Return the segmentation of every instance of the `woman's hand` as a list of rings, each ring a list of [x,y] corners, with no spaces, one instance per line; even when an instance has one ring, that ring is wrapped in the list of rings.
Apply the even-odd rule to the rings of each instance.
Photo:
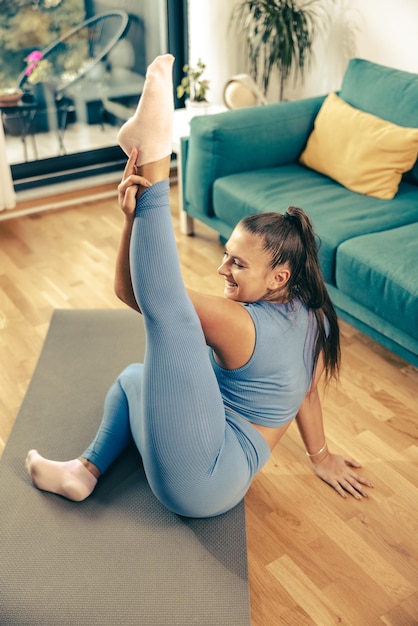
[[[347,497],[347,493],[358,499],[369,496],[363,486],[374,487],[373,483],[357,473],[353,468],[360,468],[361,466],[358,462],[353,459],[334,454],[329,453],[318,463],[314,464],[314,469],[317,476],[330,485],[343,497]]]
[[[141,176],[137,175],[136,161],[138,153],[137,149],[134,148],[131,153],[126,165],[121,182],[118,187],[118,200],[120,207],[126,216],[133,216],[135,211],[138,191],[141,191],[141,188],[151,187],[151,182]]]

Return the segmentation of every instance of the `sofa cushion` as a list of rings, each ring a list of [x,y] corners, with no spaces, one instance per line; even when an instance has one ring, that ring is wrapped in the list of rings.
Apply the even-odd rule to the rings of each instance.
[[[337,250],[336,263],[336,284],[338,288],[388,322],[392,323],[416,339],[418,339],[418,267],[417,263],[418,241],[418,223],[394,229],[353,238],[342,243]]]
[[[356,58],[350,60],[348,67],[344,76],[339,96],[353,107],[372,114],[401,126],[418,128],[418,74],[403,71],[388,67],[365,60]],[[418,161],[410,173],[403,178],[418,185]]]
[[[231,175],[215,180],[213,194],[213,205],[216,216],[231,227],[231,231],[242,217],[255,212],[272,211],[284,212],[291,205],[300,206],[310,215],[316,232],[322,241],[319,254],[325,281],[335,285],[335,257],[338,246],[347,239],[364,234],[386,230],[418,221],[418,188],[402,182],[398,193],[390,203],[386,201],[352,192],[328,178],[299,164],[292,164],[278,167]]]
[[[418,74],[411,73],[391,68],[361,59],[351,59],[344,76],[339,96],[352,106],[402,126],[409,127],[418,127],[418,112],[416,104],[418,100]]]
[[[383,199],[392,199],[396,193],[403,174],[411,169],[417,159],[418,151],[418,129],[410,129],[392,123],[353,107],[338,97],[335,93],[330,93],[324,102],[315,120],[314,129],[300,158],[301,163],[319,172],[327,175],[353,191]]]

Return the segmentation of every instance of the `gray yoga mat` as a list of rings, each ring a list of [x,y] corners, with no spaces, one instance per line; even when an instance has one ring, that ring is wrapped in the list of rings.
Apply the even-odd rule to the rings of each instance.
[[[77,457],[93,437],[100,419],[105,392],[116,376],[128,363],[142,360],[145,340],[141,317],[128,310],[104,311],[58,311],[54,313],[44,347],[0,464],[0,626],[120,625],[169,626],[245,626],[250,625],[244,503],[221,517],[202,520],[181,518],[167,511],[154,497],[147,484],[138,453],[133,447],[103,476],[92,496],[81,504],[35,489],[23,468],[27,449],[36,448],[43,455],[60,461]]]

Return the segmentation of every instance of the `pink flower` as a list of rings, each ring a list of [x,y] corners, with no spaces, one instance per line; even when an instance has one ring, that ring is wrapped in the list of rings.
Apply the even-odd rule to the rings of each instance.
[[[43,58],[43,54],[42,52],[38,50],[34,50],[24,59],[27,63],[27,67],[25,72],[25,76],[28,76],[33,72],[37,65],[39,61]]]

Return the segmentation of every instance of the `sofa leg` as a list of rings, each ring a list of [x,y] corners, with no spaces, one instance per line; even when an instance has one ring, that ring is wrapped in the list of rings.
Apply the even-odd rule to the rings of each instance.
[[[194,221],[192,217],[191,217],[184,211],[180,208],[180,230],[182,234],[188,235],[190,236],[194,234]]]
[[[184,209],[183,184],[183,180],[181,159],[179,157],[177,160],[177,181],[178,199],[180,230],[181,233],[187,235],[194,235],[194,221],[192,217],[190,217]]]

